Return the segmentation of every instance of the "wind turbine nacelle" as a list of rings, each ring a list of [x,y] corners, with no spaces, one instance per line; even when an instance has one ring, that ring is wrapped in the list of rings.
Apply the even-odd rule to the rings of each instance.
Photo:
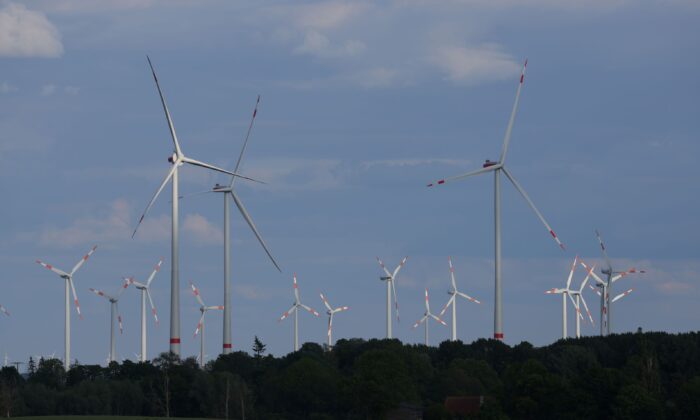
[[[177,156],[174,152],[172,155],[167,158],[168,162],[172,164],[176,161]]]
[[[381,282],[382,281],[386,281],[391,279],[391,277],[385,276],[384,277],[380,277]]]
[[[483,165],[483,168],[485,168],[493,166],[497,164],[498,164],[498,162],[494,162],[487,159]]]

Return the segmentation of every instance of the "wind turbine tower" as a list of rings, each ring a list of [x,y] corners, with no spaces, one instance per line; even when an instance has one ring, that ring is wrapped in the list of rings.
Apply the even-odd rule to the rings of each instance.
[[[298,334],[298,315],[299,311],[298,308],[300,307],[306,310],[318,318],[319,313],[315,310],[301,302],[298,287],[296,273],[294,273],[293,280],[293,286],[294,290],[295,300],[293,304],[290,309],[283,314],[278,321],[279,323],[293,313],[294,315],[294,352],[298,351],[299,347]]]

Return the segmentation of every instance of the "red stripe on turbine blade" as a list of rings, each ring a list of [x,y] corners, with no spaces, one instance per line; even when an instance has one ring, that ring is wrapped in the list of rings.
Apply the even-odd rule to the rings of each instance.
[[[181,341],[180,338],[170,338],[170,344],[180,344]]]
[[[521,84],[523,83],[524,79],[524,74],[521,74],[520,83]]]
[[[549,231],[552,237],[556,239],[557,237],[553,230],[551,230]]]
[[[445,180],[441,180],[436,183],[438,184],[444,184],[445,182]]]
[[[428,187],[432,187],[433,185],[433,183],[431,183],[426,186]]]
[[[224,343],[223,346],[224,349],[230,349],[232,348],[232,344],[228,343]]]
[[[504,338],[504,334],[502,333],[494,333],[494,338],[498,340],[503,340]]]

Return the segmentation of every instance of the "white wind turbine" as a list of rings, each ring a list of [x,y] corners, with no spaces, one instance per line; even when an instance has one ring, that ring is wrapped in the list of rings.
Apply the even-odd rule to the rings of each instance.
[[[400,321],[399,314],[399,308],[396,290],[395,287],[395,281],[399,272],[406,262],[408,257],[405,257],[395,269],[393,272],[389,272],[380,258],[376,257],[379,264],[387,276],[381,276],[379,280],[386,281],[386,339],[392,339],[392,328],[391,305],[391,296],[393,292],[397,321],[398,323]]]
[[[206,306],[203,301],[203,300],[199,291],[194,284],[190,282],[191,289],[193,294],[200,306],[199,311],[200,309],[201,315],[197,327],[194,333],[195,338],[200,331],[201,333],[200,351],[198,360],[199,360],[200,367],[204,367],[205,354],[204,351],[204,344],[205,336],[204,338],[205,316],[206,312],[210,310],[223,310],[225,306]]]
[[[610,334],[612,329],[611,325],[612,321],[610,306],[611,302],[612,285],[618,280],[628,274],[637,273],[644,273],[645,271],[632,268],[626,271],[615,271],[607,254],[606,248],[600,235],[598,230],[594,230],[600,245],[602,254],[608,267],[600,270],[602,274],[606,276],[605,281],[593,273],[594,278],[602,290],[599,294],[601,298],[601,335],[606,335]],[[586,265],[581,262],[584,266]]]
[[[171,247],[171,291],[170,314],[170,352],[180,356],[180,332],[179,271],[179,219],[178,168],[186,163],[191,165],[205,168],[215,171],[251,180],[252,179],[185,156],[180,147],[172,120],[155,72],[149,57],[147,57],[159,94],[168,125],[174,148],[173,154],[168,159],[172,166],[143,213],[131,237],[133,237],[149,211],[168,182],[172,179],[172,224]]]
[[[51,265],[36,259],[37,263],[57,274],[63,279],[65,280],[65,331],[64,342],[65,346],[64,361],[66,372],[70,367],[70,293],[72,293],[77,313],[82,319],[78,300],[73,281],[73,276],[77,271],[88,259],[95,251],[98,246],[94,246],[87,254],[82,257],[69,273],[67,273]]]
[[[230,354],[232,347],[231,324],[231,308],[230,250],[230,198],[232,198],[242,216],[245,220],[253,232],[274,266],[281,272],[281,269],[271,253],[248,212],[234,189],[236,177],[232,177],[228,186],[217,184],[210,190],[204,192],[222,193],[224,200],[224,301],[223,344],[223,354]],[[238,173],[246,150],[249,138],[257,113],[260,100],[260,96],[258,95],[255,107],[248,128],[241,152],[233,172]]]
[[[581,300],[593,325],[593,319],[583,296],[582,292],[590,277],[590,270],[578,289],[571,289],[571,284],[577,263],[579,260],[577,255],[572,264],[570,272],[567,279],[565,288],[555,288],[545,291],[546,294],[562,294],[562,338],[568,338],[567,325],[568,327],[567,306],[567,295],[577,312],[576,321],[576,337],[580,338],[580,321],[583,317],[580,310]]]
[[[126,278],[123,284],[115,295],[109,295],[99,290],[92,288],[88,289],[97,295],[106,299],[110,302],[110,342],[109,361],[117,361],[116,354],[115,327],[115,320],[117,320],[120,334],[122,334],[123,330],[122,318],[118,308],[118,301],[125,289],[129,286],[130,283]]]
[[[594,325],[594,321],[590,311],[583,295],[583,291],[589,280],[591,276],[591,273],[595,267],[594,265],[588,272],[586,276],[580,285],[578,289],[573,289],[569,290],[569,296],[575,296],[575,300],[574,302],[578,315],[576,318],[576,338],[581,338],[580,327],[580,320],[583,319],[580,308],[580,304],[583,303],[585,309],[592,326]]]
[[[448,326],[442,319],[435,315],[430,312],[429,303],[428,290],[426,287],[425,292],[425,312],[423,317],[416,322],[412,327],[415,328],[422,323],[424,323],[425,331],[425,345],[428,346],[429,344],[429,325],[428,318],[431,318],[445,326]]]
[[[513,126],[518,108],[521,90],[524,82],[524,76],[527,64],[526,59],[521,73],[514,103],[504,138],[501,155],[497,162],[486,160],[481,169],[444,179],[428,184],[429,187],[446,183],[489,172],[493,172],[494,176],[494,224],[495,270],[494,339],[504,340],[502,312],[501,256],[501,222],[500,212],[501,208],[500,199],[500,174],[503,173],[525,200],[560,247],[564,250],[564,246],[525,191],[506,168],[505,162]]]
[[[150,292],[151,283],[157,273],[158,273],[163,262],[162,258],[154,268],[147,280],[145,284],[137,281],[132,277],[127,279],[129,283],[134,285],[137,289],[141,291],[141,351],[138,357],[141,362],[145,362],[148,360],[147,355],[147,326],[146,303],[147,298],[155,321],[156,327],[159,323],[156,308],[153,302]]]
[[[327,314],[329,317],[327,337],[328,337],[328,346],[332,348],[332,327],[334,314],[340,312],[345,311],[349,309],[349,307],[345,306],[334,308],[331,307],[323,293],[320,293],[320,296],[323,302],[327,309]]]
[[[610,305],[615,302],[630,294],[630,293],[635,289],[631,288],[624,292],[617,295],[613,298],[610,301]],[[597,288],[591,285],[589,285],[589,286],[598,296],[602,298],[602,294],[600,290],[601,287]]]
[[[295,300],[293,304],[290,309],[283,314],[278,321],[279,323],[286,318],[291,314],[294,313],[294,351],[298,351],[299,347],[298,338],[298,308],[300,307],[306,310],[317,317],[319,316],[319,313],[315,310],[301,302],[298,288],[297,281],[296,273],[294,273],[293,280],[293,286],[294,290]]]
[[[469,301],[479,304],[482,303],[478,300],[464,293],[458,291],[455,278],[451,257],[448,257],[448,261],[450,270],[452,289],[447,293],[451,295],[449,300],[439,314],[441,318],[451,304],[452,308],[452,323],[451,341],[457,341],[457,335],[456,300],[457,296],[459,296]]]

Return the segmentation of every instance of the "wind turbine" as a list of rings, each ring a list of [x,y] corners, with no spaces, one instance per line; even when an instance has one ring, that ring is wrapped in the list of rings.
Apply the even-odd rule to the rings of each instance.
[[[168,182],[172,179],[172,225],[171,248],[171,279],[170,334],[170,352],[180,356],[180,322],[179,281],[179,219],[178,168],[186,163],[195,166],[206,168],[211,170],[254,181],[256,181],[252,179],[185,156],[180,147],[171,117],[150,58],[147,57],[167,121],[174,147],[174,151],[168,159],[172,166],[141,216],[131,238],[133,238],[145,217]]]
[[[452,308],[452,330],[451,341],[457,341],[457,329],[456,306],[456,299],[458,295],[469,301],[479,304],[481,303],[478,299],[473,298],[468,295],[457,290],[456,282],[451,257],[448,257],[448,261],[450,270],[452,289],[448,292],[451,296],[446,304],[439,314],[441,318],[451,304]]]
[[[591,272],[596,267],[594,266],[588,271],[586,276],[580,285],[578,290],[574,289],[568,291],[569,297],[575,296],[574,304],[576,308],[578,316],[576,318],[576,338],[581,338],[580,327],[580,320],[583,319],[580,308],[580,305],[582,302],[587,313],[589,319],[592,325],[594,325],[594,321],[590,311],[583,295],[583,291],[591,276]]]
[[[286,318],[291,314],[294,313],[294,351],[298,351],[299,347],[298,338],[298,308],[300,307],[306,310],[317,317],[319,316],[319,313],[315,310],[301,302],[298,289],[296,273],[294,273],[293,278],[293,286],[294,290],[295,300],[293,304],[290,309],[283,314],[278,321],[279,323]]]
[[[597,229],[596,228],[595,232],[601,248],[601,252],[606,262],[607,268],[599,270],[606,277],[604,281],[593,272],[593,276],[602,290],[601,296],[601,335],[606,335],[610,334],[612,329],[611,303],[612,285],[618,280],[628,274],[635,273],[644,273],[645,271],[632,268],[626,271],[615,271],[609,258],[603,241]]]
[[[610,300],[610,304],[611,304],[617,301],[630,294],[630,293],[635,289],[631,288],[624,292],[619,294]],[[602,297],[602,292],[598,289],[602,288],[600,286],[597,288],[591,285],[588,286],[600,297]]]
[[[197,325],[197,327],[194,333],[195,338],[201,330],[201,338],[199,360],[200,367],[203,368],[204,366],[205,353],[204,352],[204,325],[205,315],[207,311],[212,310],[223,310],[225,306],[206,306],[203,301],[203,300],[199,291],[194,284],[190,282],[191,289],[193,294],[197,301],[200,305],[201,316]]]
[[[505,163],[507,153],[513,127],[518,108],[521,91],[524,81],[524,76],[527,64],[526,60],[522,69],[514,103],[504,138],[501,154],[499,160],[495,162],[487,159],[481,169],[444,179],[428,184],[428,187],[439,185],[490,172],[494,173],[494,218],[495,276],[494,339],[504,340],[502,310],[501,258],[501,222],[500,212],[501,208],[500,199],[500,176],[502,172],[525,200],[562,250],[564,246],[525,191],[506,168]]]
[[[331,307],[323,293],[320,293],[320,296],[323,302],[327,309],[327,314],[329,317],[327,337],[328,335],[328,346],[332,348],[332,329],[333,317],[336,313],[348,310],[350,307],[345,306],[334,308]]]
[[[448,326],[442,319],[435,315],[430,312],[429,303],[428,290],[426,287],[425,292],[425,312],[423,317],[416,322],[412,327],[415,328],[422,323],[424,323],[425,329],[425,345],[428,346],[429,344],[429,337],[428,318],[431,318],[445,326]]]
[[[569,295],[570,291],[570,287],[571,283],[578,259],[578,256],[576,256],[572,264],[570,272],[567,279],[565,288],[553,288],[544,292],[547,294],[560,294],[562,297],[562,338],[564,339],[568,338],[567,325],[567,295],[572,301],[575,307],[578,311],[578,307],[571,296]]]
[[[386,329],[387,333],[386,338],[391,340],[392,336],[392,328],[391,305],[391,295],[393,291],[395,305],[397,322],[400,322],[399,313],[399,308],[395,285],[394,283],[399,272],[406,262],[408,257],[406,256],[395,269],[393,272],[389,272],[380,258],[376,257],[379,264],[387,276],[381,276],[379,279],[386,282],[386,293],[387,291],[386,300]]]
[[[95,251],[98,246],[94,246],[91,250],[78,261],[71,271],[67,273],[51,265],[36,259],[37,263],[57,274],[63,279],[65,280],[65,335],[64,340],[65,344],[64,363],[66,371],[70,369],[70,292],[72,292],[77,313],[82,319],[78,300],[73,281],[73,276],[77,271],[88,259]]]
[[[224,301],[223,344],[223,354],[229,354],[232,348],[231,327],[231,296],[230,263],[230,198],[232,198],[242,216],[245,220],[253,232],[274,266],[281,272],[281,269],[268,248],[251,217],[240,199],[234,189],[236,178],[233,175],[228,186],[217,184],[210,190],[204,192],[223,193],[224,203]],[[255,107],[249,124],[244,143],[233,173],[238,173],[246,150],[249,138],[257,113],[260,100],[260,96],[258,95]]]
[[[123,331],[122,318],[118,308],[118,301],[124,291],[129,285],[129,281],[125,279],[124,284],[119,289],[115,296],[113,295],[109,295],[99,290],[92,288],[88,289],[97,295],[103,297],[109,301],[111,309],[110,324],[110,344],[109,361],[117,361],[116,356],[115,325],[115,317],[118,321],[120,335]]]
[[[141,291],[141,352],[138,359],[142,362],[146,362],[148,360],[147,355],[147,344],[146,299],[148,299],[155,322],[156,326],[158,326],[159,322],[155,305],[154,304],[150,292],[150,286],[155,276],[159,271],[163,262],[162,257],[161,259],[154,268],[147,280],[145,284],[135,281],[133,277],[126,279],[129,283],[134,285],[137,289]]]

